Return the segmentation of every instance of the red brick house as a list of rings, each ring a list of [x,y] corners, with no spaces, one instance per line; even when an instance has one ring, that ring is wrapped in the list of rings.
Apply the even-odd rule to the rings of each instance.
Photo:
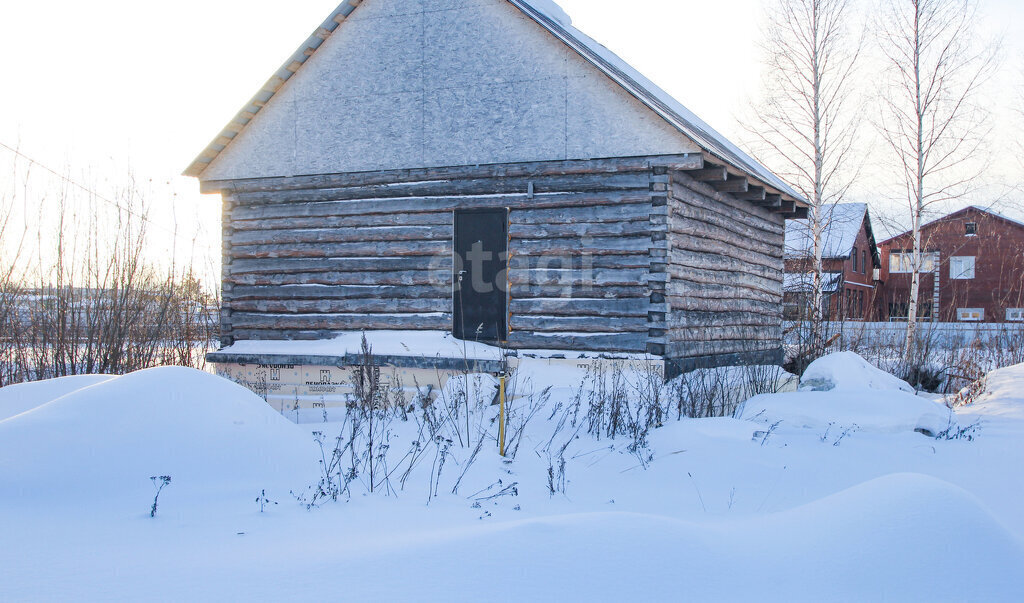
[[[926,224],[922,228],[922,248],[926,253],[921,279],[920,316],[945,322],[1024,322],[1024,224],[986,209],[971,206]],[[885,283],[880,310],[890,320],[906,319],[912,277],[911,238],[908,231],[879,244],[882,258],[882,279]]]
[[[878,281],[880,257],[874,236],[868,206],[863,203],[838,204],[826,209],[823,216],[825,226],[823,236],[823,287],[825,296],[823,312],[828,319],[876,320]],[[784,314],[787,319],[794,320],[807,317],[812,295],[813,263],[813,240],[808,219],[787,221],[785,248]]]

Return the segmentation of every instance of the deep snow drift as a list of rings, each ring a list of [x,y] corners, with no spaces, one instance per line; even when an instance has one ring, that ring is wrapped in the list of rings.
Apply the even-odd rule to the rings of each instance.
[[[799,389],[803,391],[864,391],[869,390],[915,392],[914,388],[904,381],[877,368],[855,353],[851,352],[839,352],[825,356],[814,361],[808,366],[801,378]]]
[[[114,377],[105,375],[74,375],[33,383],[18,384],[0,388],[0,421],[33,409],[62,396],[90,386],[105,382]]]
[[[824,360],[820,376],[842,383],[835,390],[760,395],[745,403],[737,418],[683,419],[670,416],[641,443],[588,430],[582,409],[573,429],[574,400],[616,400],[617,388],[531,360],[519,370],[535,369],[513,403],[513,425],[521,426],[515,459],[496,456],[492,377],[471,375],[468,399],[456,382],[445,389],[445,412],[472,411],[451,420],[416,406],[374,423],[385,449],[375,449],[379,487],[370,495],[364,464],[338,500],[307,509],[288,492],[307,497],[319,478],[320,446],[347,441],[353,417],[324,414],[317,423],[294,425],[248,391],[218,378],[186,369],[156,369],[100,382],[0,422],[0,600],[277,600],[286,599],[463,600],[1016,600],[1024,585],[1020,470],[1024,457],[1024,366],[995,372],[978,404],[958,412],[962,424],[981,420],[981,434],[974,441],[934,439],[913,431],[931,411],[945,424],[944,408],[840,357]],[[147,516],[154,492],[149,476],[172,475],[155,518]],[[69,389],[43,383],[23,387],[39,399]],[[648,377],[628,370],[619,377],[629,385]],[[835,427],[850,422],[861,428],[843,433]],[[432,433],[430,422],[449,421]]]
[[[92,507],[98,504],[109,510],[143,512],[154,496],[150,476],[172,476],[172,483],[162,496],[179,500],[182,506],[200,509],[206,504],[239,504],[256,496],[264,488],[300,487],[311,482],[317,473],[315,448],[307,435],[249,391],[233,383],[193,369],[170,367],[147,370],[107,380],[62,396],[29,411],[0,422],[0,478],[5,502],[35,506],[41,501],[67,499],[72,506]],[[58,391],[51,382],[39,384],[39,390]]]

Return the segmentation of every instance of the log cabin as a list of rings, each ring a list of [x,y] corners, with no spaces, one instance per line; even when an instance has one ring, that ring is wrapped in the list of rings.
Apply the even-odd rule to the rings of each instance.
[[[223,365],[332,367],[352,358],[294,352],[323,349],[309,344],[360,332],[387,330],[446,332],[461,340],[495,343],[511,351],[536,349],[649,355],[664,361],[668,375],[704,366],[780,362],[784,220],[806,216],[806,203],[797,192],[614,54],[574,27],[568,16],[549,0],[344,0],[184,171],[223,201],[222,345],[209,359]]]

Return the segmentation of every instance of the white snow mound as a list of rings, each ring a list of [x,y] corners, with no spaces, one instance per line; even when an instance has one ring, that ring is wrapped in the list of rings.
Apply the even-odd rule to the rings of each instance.
[[[780,421],[780,426],[818,430],[823,433],[830,428],[836,436],[836,430],[848,428],[881,433],[891,433],[919,431],[928,435],[935,435],[957,423],[955,416],[943,405],[925,398],[899,391],[881,392],[826,392],[802,391],[790,393],[760,395],[744,402],[736,412],[736,418],[764,423],[770,425]]]
[[[988,376],[986,390],[976,403],[967,408],[971,410],[983,411],[986,415],[997,416],[1019,419],[1024,419],[1024,363],[992,371]]]
[[[857,391],[872,390],[912,392],[916,391],[907,383],[877,368],[854,352],[838,352],[817,359],[808,366],[801,379],[799,390],[804,391]]]
[[[147,507],[139,501],[152,500],[154,489],[149,477],[167,475],[173,478],[166,495],[201,502],[254,500],[263,488],[281,499],[288,496],[288,489],[299,491],[315,482],[318,474],[317,453],[309,435],[272,410],[262,399],[233,382],[196,370],[177,367],[161,367],[121,376],[72,393],[0,423],[0,489],[6,497],[28,503],[83,505],[100,501],[110,509],[123,502],[140,513]]]
[[[815,601],[830,597],[845,600],[1003,600],[1024,586],[1022,547],[973,495],[952,484],[919,474],[891,474],[783,513],[696,523],[658,515],[616,512],[563,514],[440,533],[427,540],[397,539],[376,547],[352,547],[342,562],[350,575],[372,575],[373,568],[389,563],[408,569],[404,580],[353,581],[346,594],[352,598],[393,600],[442,598],[434,589],[458,589],[468,599],[486,598],[489,592],[503,592],[510,600],[637,600],[638,585],[642,585],[642,600],[679,601],[681,580],[685,582],[686,598],[696,600],[756,600],[764,598],[764,585],[771,584],[770,600]],[[265,596],[276,577],[256,577],[257,582],[242,580],[234,595]],[[516,559],[517,572],[502,572],[501,558],[483,553],[500,541],[507,557]],[[957,574],[966,579],[936,579],[936,568],[946,567],[955,559]],[[680,578],[667,581],[663,576],[675,570]],[[623,568],[627,568],[630,579],[623,580]]]
[[[0,421],[31,410],[62,396],[87,387],[110,380],[115,377],[110,375],[76,375],[35,382],[10,385],[0,389]]]

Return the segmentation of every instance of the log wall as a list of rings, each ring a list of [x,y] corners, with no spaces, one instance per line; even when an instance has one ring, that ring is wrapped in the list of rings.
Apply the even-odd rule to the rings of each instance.
[[[509,310],[509,347],[664,353],[669,340],[668,270],[667,253],[666,211],[671,170],[700,168],[700,156],[662,157],[450,168],[204,183],[204,190],[219,190],[224,198],[223,343],[247,339],[317,339],[331,337],[340,331],[382,329],[449,330],[452,325],[453,210],[502,206],[510,209]]]
[[[725,363],[781,361],[784,217],[752,202],[743,201],[696,181],[684,172],[672,171],[664,213],[668,282],[666,296],[669,307],[665,353],[667,357],[678,361],[682,370]]]

